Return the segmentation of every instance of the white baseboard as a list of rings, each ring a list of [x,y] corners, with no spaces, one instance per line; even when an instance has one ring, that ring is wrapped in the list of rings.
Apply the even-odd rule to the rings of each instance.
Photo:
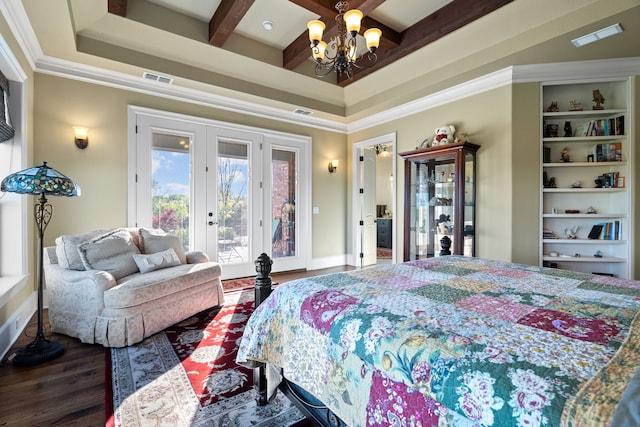
[[[18,338],[23,330],[26,326],[37,309],[37,293],[34,291],[20,306],[2,326],[0,326],[0,360],[4,358],[6,354]]]

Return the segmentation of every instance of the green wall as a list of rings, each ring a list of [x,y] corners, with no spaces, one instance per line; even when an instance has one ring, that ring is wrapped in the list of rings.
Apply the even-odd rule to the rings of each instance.
[[[451,124],[455,126],[457,131],[469,133],[472,142],[481,146],[477,155],[477,200],[476,255],[482,257],[510,261],[514,250],[512,226],[513,190],[512,137],[512,86],[505,86],[484,93],[472,96],[430,109],[349,135],[349,140],[351,144],[392,132],[397,132],[397,153],[412,150],[427,137],[432,138],[437,127]],[[394,181],[396,186],[398,214],[403,211],[404,202],[403,185],[404,163],[401,157],[395,156],[398,179]],[[397,235],[397,248],[403,248],[403,219],[401,215],[394,215],[394,225]],[[518,179],[529,179],[519,175]],[[352,205],[349,201],[349,214]]]
[[[339,168],[337,174],[329,175],[326,163],[337,158],[342,166],[346,164],[346,135],[263,118],[259,118],[208,107],[37,73],[35,88],[35,121],[34,132],[36,161],[46,160],[50,166],[68,175],[80,184],[83,193],[80,198],[55,200],[55,214],[47,232],[45,244],[53,244],[55,237],[62,234],[84,232],[92,229],[125,226],[127,210],[127,147],[128,129],[127,106],[133,105],[261,128],[308,136],[312,137],[312,204],[319,207],[319,214],[312,217],[312,258],[322,258],[346,253],[346,174],[344,168]],[[83,151],[74,146],[72,128],[74,124],[89,127],[89,147]],[[247,275],[255,274],[248,270]]]

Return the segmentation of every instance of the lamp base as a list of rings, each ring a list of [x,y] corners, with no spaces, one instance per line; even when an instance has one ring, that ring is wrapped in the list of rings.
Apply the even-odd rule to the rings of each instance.
[[[60,356],[64,352],[64,348],[62,344],[58,342],[48,340],[41,336],[38,336],[33,342],[26,347],[18,351],[12,360],[12,365],[20,367],[37,365],[54,359]]]

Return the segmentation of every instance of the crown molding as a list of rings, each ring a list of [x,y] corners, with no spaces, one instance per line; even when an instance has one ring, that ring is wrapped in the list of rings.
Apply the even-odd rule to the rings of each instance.
[[[462,99],[474,95],[501,87],[506,85],[511,84],[513,67],[509,67],[443,90],[389,109],[384,111],[350,123],[347,125],[348,133],[359,131],[384,123],[395,120]]]
[[[630,58],[620,58],[586,61],[564,62],[542,64],[514,66],[513,83],[536,82],[543,82],[581,80],[601,80],[624,79],[634,75],[640,75],[640,58],[636,57]]]
[[[346,125],[339,122],[316,117],[297,114],[292,111],[261,105],[255,102],[251,102],[194,89],[183,87],[175,84],[168,84],[150,80],[139,77],[61,59],[44,56],[37,61],[36,71],[42,73],[75,80],[171,99],[253,116],[299,125],[342,133],[346,133]]]
[[[4,17],[32,70],[36,68],[36,59],[42,56],[43,54],[36,36],[21,1],[4,0],[0,0],[0,12]]]

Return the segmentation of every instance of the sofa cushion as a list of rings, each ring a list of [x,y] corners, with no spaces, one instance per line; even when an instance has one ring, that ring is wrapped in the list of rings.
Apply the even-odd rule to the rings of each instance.
[[[99,270],[106,271],[112,274],[116,280],[131,274],[138,272],[138,268],[132,256],[140,252],[134,243],[131,234],[125,230],[116,230],[81,244],[78,247],[83,264],[87,270]]]
[[[109,230],[103,229],[80,234],[62,235],[55,239],[56,247],[56,254],[58,261],[58,263],[62,268],[74,270],[85,270],[78,248],[79,245],[109,232]]]
[[[180,238],[176,235],[168,233],[160,229],[149,229],[141,228],[139,232],[140,244],[140,249],[143,254],[151,254],[164,251],[172,247],[183,265],[186,264],[186,258],[184,249]]]
[[[106,309],[116,309],[132,307],[174,294],[179,295],[185,290],[211,281],[221,275],[221,268],[219,264],[214,262],[209,262],[198,264],[183,264],[173,267],[154,271],[146,274],[138,273],[125,277],[117,281],[117,285],[104,292],[104,303]]]
[[[133,258],[141,273],[145,273],[164,268],[180,265],[182,265],[174,249],[170,248],[164,251],[151,254],[134,254]]]

